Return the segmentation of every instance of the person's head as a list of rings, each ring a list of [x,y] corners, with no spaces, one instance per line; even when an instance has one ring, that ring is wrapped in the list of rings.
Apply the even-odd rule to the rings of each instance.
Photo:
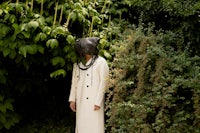
[[[85,57],[87,55],[92,55],[90,56],[94,55],[98,55],[98,51],[97,46],[99,44],[99,40],[101,40],[97,37],[89,37],[85,38],[82,38],[77,40],[75,46],[75,48],[77,52],[80,56],[81,57]]]

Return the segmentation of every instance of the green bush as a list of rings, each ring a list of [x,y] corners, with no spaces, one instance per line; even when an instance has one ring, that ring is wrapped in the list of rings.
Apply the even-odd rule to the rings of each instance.
[[[196,56],[190,56],[189,49],[185,49],[184,51],[176,51],[171,45],[162,45],[171,41],[165,37],[169,36],[169,32],[165,34],[161,33],[153,34],[151,28],[145,29],[139,26],[139,28],[126,30],[119,40],[124,40],[118,42],[119,49],[111,65],[111,69],[109,85],[109,89],[107,95],[107,99],[106,103],[107,107],[107,114],[108,118],[107,123],[107,131],[114,133],[118,132],[129,133],[151,133],[155,132],[170,133],[174,132],[179,133],[196,133],[200,132],[200,127],[199,123],[200,119],[200,105],[199,101],[200,95],[200,57]]]

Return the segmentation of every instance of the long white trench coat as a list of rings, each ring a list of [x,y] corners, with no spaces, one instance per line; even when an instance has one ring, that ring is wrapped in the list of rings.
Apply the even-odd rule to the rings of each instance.
[[[86,70],[81,70],[75,63],[73,69],[72,82],[69,100],[70,101],[76,102],[76,128],[75,133],[104,133],[104,95],[106,83],[109,73],[109,68],[106,61],[103,57],[99,56],[91,67]],[[100,106],[100,110],[95,111],[94,109],[94,105]],[[91,59],[87,62],[86,66],[90,63],[92,59]],[[82,67],[84,67],[82,63],[78,64]]]

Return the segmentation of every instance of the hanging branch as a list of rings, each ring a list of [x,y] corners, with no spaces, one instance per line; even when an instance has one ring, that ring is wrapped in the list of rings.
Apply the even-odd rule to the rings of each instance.
[[[41,0],[41,8],[40,13],[41,17],[43,13],[43,6],[44,2],[45,1]]]
[[[56,23],[57,13],[58,6],[58,2],[56,2],[55,9],[54,19],[53,24],[53,29]]]
[[[64,8],[62,4],[61,9],[61,11],[59,21],[59,25],[61,23],[62,19],[63,12],[63,8]]]

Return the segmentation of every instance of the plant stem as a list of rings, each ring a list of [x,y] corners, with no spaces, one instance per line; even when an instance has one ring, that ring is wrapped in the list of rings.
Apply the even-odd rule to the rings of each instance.
[[[28,0],[26,0],[26,8],[28,5]]]
[[[31,0],[31,12],[33,9],[33,0]]]
[[[16,4],[20,3],[19,2],[19,0],[16,0]]]
[[[57,13],[58,6],[58,2],[56,2],[55,9],[54,18],[53,25],[53,29],[56,23]]]
[[[62,19],[63,12],[63,8],[64,8],[62,4],[61,11],[59,21],[59,25],[61,23]]]
[[[94,16],[92,16],[92,21],[89,32],[89,37],[93,36],[92,35],[93,26],[94,20]]]
[[[41,1],[41,9],[40,13],[41,17],[43,13],[43,5],[44,1],[42,0]]]
[[[67,20],[65,24],[65,28],[68,28],[69,23],[70,19],[72,13],[70,12],[68,15]]]
[[[101,13],[103,13],[106,7],[107,1],[108,0],[105,0],[104,3],[103,7],[101,11]]]

